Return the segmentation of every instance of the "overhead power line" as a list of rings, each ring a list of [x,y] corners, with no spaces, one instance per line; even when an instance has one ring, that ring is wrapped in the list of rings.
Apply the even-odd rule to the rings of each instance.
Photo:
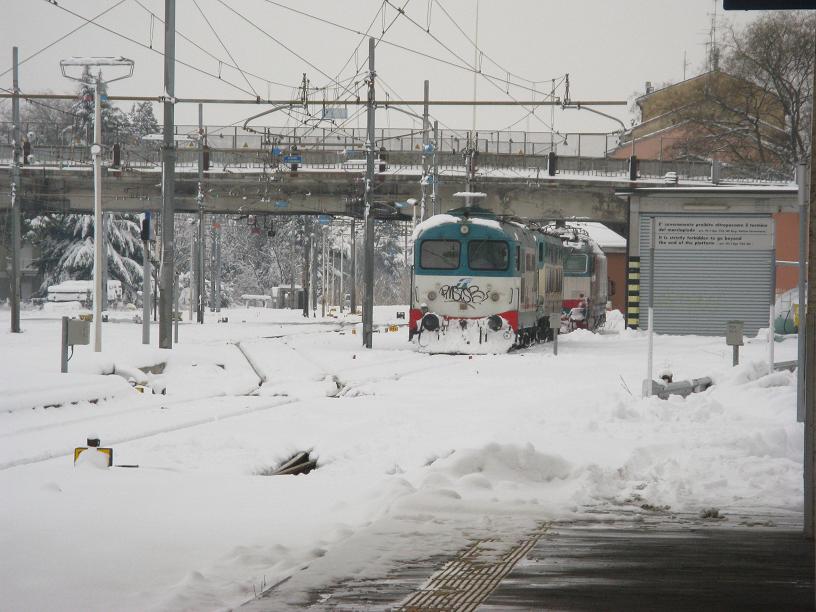
[[[232,64],[220,57],[212,53],[177,29],[174,31],[180,37],[220,64],[229,68],[240,70],[237,65]],[[290,84],[278,82],[248,71],[243,71],[248,75],[261,81],[268,85],[272,85],[290,88],[292,85]],[[140,0],[134,0],[137,4],[151,16],[154,20],[164,24],[164,20],[158,15],[153,12],[148,8],[144,6]]]
[[[247,84],[253,92],[258,97],[257,91],[255,89],[248,79],[244,71],[240,67],[235,59],[205,14],[196,0],[192,0],[204,20],[235,66],[241,74]]]
[[[322,70],[314,64],[275,37],[270,34],[240,12],[230,6],[222,0],[216,0],[223,6],[274,42],[328,79],[334,84],[348,91],[348,89],[338,81]]]
[[[430,106],[561,106],[561,100],[464,100],[440,99],[428,101]],[[303,106],[303,101],[299,99],[279,99],[261,100],[241,98],[236,99],[220,98],[180,98],[175,98],[176,103],[240,104],[265,105],[280,105]],[[629,103],[624,100],[571,100],[570,106],[624,106]],[[111,101],[146,101],[161,102],[165,100],[163,96],[111,95],[107,97]],[[76,94],[32,93],[21,93],[19,97],[30,99],[74,99]],[[405,100],[395,101],[377,100],[377,106],[383,108],[390,106],[420,106],[424,104],[424,100]],[[330,103],[339,106],[365,106],[368,101],[360,99],[349,99],[347,100],[335,100]],[[12,97],[12,93],[0,94],[0,99]],[[309,101],[310,105],[323,105],[323,101]]]
[[[44,0],[49,4],[69,14],[116,36],[163,57],[164,53],[130,37],[101,24],[94,22],[87,18],[59,4],[52,0]],[[174,62],[205,75],[218,80],[248,95],[257,95],[250,91],[245,89],[236,84],[208,71],[182,60],[176,58]]]
[[[66,33],[22,60],[18,61],[18,66],[20,66],[62,41],[81,29],[85,27],[124,3],[127,0],[120,0],[120,1],[101,12],[75,28]],[[0,78],[13,70],[13,66],[0,73]]]
[[[378,38],[378,43],[401,50],[414,55],[461,70],[469,72],[476,72],[485,78],[500,83],[508,82],[506,78],[486,73],[472,66],[466,61],[462,64],[447,60],[383,38]],[[325,18],[269,0],[265,1],[286,10],[350,33],[366,37],[366,33],[352,27],[346,26]],[[543,96],[550,96],[549,92],[538,91],[525,84],[509,81],[514,87]],[[405,15],[404,7],[398,7],[391,4],[399,15]],[[419,26],[422,31],[427,33],[424,27]],[[223,0],[216,0],[223,3]],[[389,4],[388,0],[383,0]]]

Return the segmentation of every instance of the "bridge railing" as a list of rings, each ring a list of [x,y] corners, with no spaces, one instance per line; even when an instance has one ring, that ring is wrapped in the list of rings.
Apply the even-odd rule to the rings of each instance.
[[[482,174],[499,174],[542,177],[547,176],[548,154],[530,154],[480,151],[477,166]],[[272,155],[271,147],[257,148],[244,147],[236,149],[214,148],[209,150],[210,167],[215,170],[243,169],[261,171],[288,168],[281,155]],[[558,155],[557,174],[615,177],[628,177],[628,159],[570,155]],[[331,147],[311,149],[304,146],[297,151],[302,159],[300,166],[304,168],[332,170],[363,170],[360,162],[362,150]],[[680,180],[709,180],[711,176],[711,162],[702,160],[639,160],[639,177],[646,179],[662,178],[669,172],[675,172]],[[35,144],[32,149],[33,159],[30,163],[35,166],[91,166],[90,148],[86,145],[43,145]],[[135,143],[122,145],[121,150],[121,163],[124,167],[138,169],[159,168],[161,164],[161,152],[158,144]],[[791,179],[784,174],[722,164],[720,174],[721,182],[786,182]],[[422,162],[422,152],[414,148],[403,150],[390,149],[378,154],[386,161],[390,170],[411,169],[418,172]],[[442,150],[436,154],[437,165],[441,174],[464,173],[464,160],[460,151]],[[200,150],[195,142],[182,143],[177,147],[177,168],[183,171],[194,171],[197,167]],[[0,164],[9,164],[12,156],[11,144],[0,143]],[[107,146],[104,152],[106,166],[112,163],[112,148]]]

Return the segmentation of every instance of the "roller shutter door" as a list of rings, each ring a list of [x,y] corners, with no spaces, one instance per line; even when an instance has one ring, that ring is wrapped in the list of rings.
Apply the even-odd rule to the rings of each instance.
[[[709,220],[716,224],[724,221],[732,225],[742,222],[769,227],[769,235],[759,235],[741,246],[721,248],[708,244],[700,248],[696,247],[693,239],[687,239],[681,248],[674,248],[657,234],[655,253],[654,316],[656,333],[672,334],[724,335],[728,320],[743,320],[745,336],[755,335],[760,328],[769,326],[769,306],[774,281],[775,253],[773,246],[773,223],[769,216],[711,217],[696,215],[695,220]],[[647,329],[650,281],[651,216],[642,216],[640,230],[640,329]],[[661,215],[655,220],[688,219],[682,216]]]

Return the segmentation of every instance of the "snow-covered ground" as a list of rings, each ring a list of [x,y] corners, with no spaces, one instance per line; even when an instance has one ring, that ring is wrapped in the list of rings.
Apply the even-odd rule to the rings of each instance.
[[[621,314],[613,313],[606,333],[595,335],[582,331],[561,337],[557,357],[549,343],[511,354],[475,356],[419,354],[407,341],[407,331],[375,333],[373,350],[362,349],[358,319],[304,319],[296,312],[262,309],[222,311],[230,321],[220,324],[210,312],[204,327],[182,322],[178,347],[169,352],[150,347],[141,345],[141,326],[129,321],[133,313],[116,313],[104,326],[102,354],[78,346],[67,375],[59,375],[59,311],[23,311],[23,334],[9,334],[9,311],[0,311],[0,589],[3,610],[211,610],[237,606],[262,589],[292,576],[275,590],[275,607],[302,605],[309,590],[336,579],[383,576],[399,560],[457,551],[473,536],[522,533],[540,521],[598,511],[698,511],[716,506],[726,517],[737,511],[791,515],[802,510],[802,427],[795,419],[795,376],[787,372],[767,373],[765,340],[747,339],[740,367],[731,368],[731,351],[722,338],[658,336],[655,343],[656,370],[671,369],[676,379],[711,375],[717,383],[708,391],[685,398],[639,398],[646,356],[646,334],[623,329]],[[90,461],[74,468],[72,451],[92,433],[114,449],[114,464],[139,467],[97,468]],[[262,475],[299,449],[318,457],[319,469],[301,477]],[[796,339],[791,337],[776,344],[777,360],[795,359]],[[136,393],[126,379],[137,378],[167,395]],[[377,307],[377,323],[395,322],[397,307]],[[136,368],[164,364],[163,373],[142,375]]]

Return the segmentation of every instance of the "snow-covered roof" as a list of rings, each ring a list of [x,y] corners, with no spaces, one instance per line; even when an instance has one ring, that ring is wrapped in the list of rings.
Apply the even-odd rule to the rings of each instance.
[[[615,249],[625,249],[627,243],[625,238],[601,223],[595,222],[571,222],[568,224],[577,226],[586,230],[592,240],[596,242],[601,249],[605,251]]]

